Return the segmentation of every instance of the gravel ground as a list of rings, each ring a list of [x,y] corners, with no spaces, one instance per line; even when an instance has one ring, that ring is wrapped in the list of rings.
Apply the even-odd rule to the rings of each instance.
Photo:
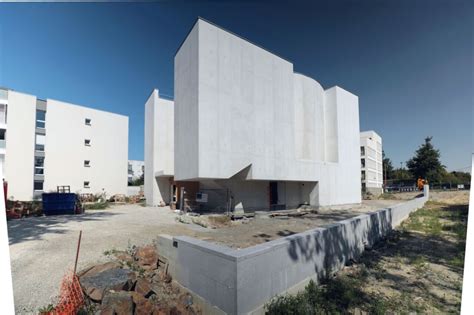
[[[316,226],[323,225],[365,212],[369,212],[392,204],[403,202],[400,200],[370,200],[357,207],[343,207],[321,211],[320,215],[314,218],[290,220],[266,219],[254,224],[244,224],[216,229],[207,229],[195,224],[183,224],[175,221],[176,214],[167,208],[153,208],[134,205],[114,206],[106,210],[94,210],[82,215],[70,216],[36,217],[8,221],[8,228],[16,314],[28,314],[37,313],[37,309],[53,302],[58,292],[62,276],[73,267],[79,231],[83,231],[78,270],[88,265],[108,260],[103,251],[114,249],[126,249],[129,244],[138,245],[151,243],[159,234],[184,235],[215,241],[236,247],[245,247],[271,239],[306,230]],[[400,199],[405,199],[413,196],[399,194]],[[436,198],[435,192],[432,196]]]
[[[36,217],[8,221],[8,227],[15,307],[17,314],[28,314],[37,313],[38,308],[45,306],[52,302],[57,294],[62,276],[73,267],[79,231],[83,230],[78,270],[90,264],[108,260],[103,252],[114,248],[125,249],[130,242],[136,245],[151,243],[158,234],[190,234],[203,228],[196,226],[186,226],[176,223],[174,219],[176,215],[167,208],[152,208],[133,205],[125,206],[115,206],[110,209],[89,211],[82,215],[70,216]]]

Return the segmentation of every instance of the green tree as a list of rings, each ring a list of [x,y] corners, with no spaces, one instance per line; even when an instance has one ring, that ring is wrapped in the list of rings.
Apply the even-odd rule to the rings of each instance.
[[[445,172],[445,167],[441,164],[440,159],[440,154],[439,150],[435,149],[431,142],[432,137],[425,138],[425,143],[420,146],[415,153],[415,156],[410,159],[407,163],[408,171],[416,178],[421,177],[426,179],[430,182],[438,182],[442,180],[443,175]]]
[[[403,181],[406,180],[412,180],[413,178],[412,174],[406,169],[404,168],[393,169],[393,175],[392,179],[397,180]]]
[[[471,175],[466,172],[462,172],[455,171],[451,172],[444,172],[441,181],[444,183],[449,183],[453,185],[464,184],[469,184],[471,179]]]
[[[144,174],[143,174],[138,178],[136,179],[131,181],[129,185],[130,186],[139,186],[144,185]]]
[[[386,157],[385,153],[386,152],[382,151],[383,164],[384,180],[385,178],[389,179],[393,179],[394,173],[394,169],[391,161],[390,158]]]

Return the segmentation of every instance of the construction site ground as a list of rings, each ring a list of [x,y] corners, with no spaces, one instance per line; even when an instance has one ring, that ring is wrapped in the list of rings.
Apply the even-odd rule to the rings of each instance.
[[[51,303],[58,293],[61,277],[73,267],[79,231],[83,232],[78,269],[110,259],[103,253],[115,249],[125,249],[130,245],[150,244],[159,234],[186,235],[238,248],[242,248],[338,221],[395,204],[414,197],[418,193],[403,193],[394,195],[388,199],[364,201],[361,205],[320,209],[317,214],[310,214],[300,217],[260,218],[232,222],[221,217],[205,216],[183,223],[178,220],[179,215],[166,207],[157,208],[134,205],[113,206],[105,210],[90,210],[81,215],[69,216],[34,217],[8,221],[10,253],[16,314],[36,314],[38,309]],[[469,191],[451,191],[449,192],[431,192],[432,200],[453,203],[468,203]]]

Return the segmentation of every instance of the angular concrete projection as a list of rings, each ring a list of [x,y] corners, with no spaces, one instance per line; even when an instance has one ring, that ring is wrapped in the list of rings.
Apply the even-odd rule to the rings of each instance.
[[[314,79],[293,72],[293,64],[253,44],[199,18],[175,56],[175,181],[213,181],[224,189],[230,189],[235,208],[237,199],[253,199],[241,201],[240,205],[251,204],[251,208],[268,208],[268,194],[272,195],[271,182],[275,181],[274,200],[269,202],[288,207],[306,203],[317,206],[357,203],[361,201],[358,97],[338,87],[325,90]],[[246,177],[237,182],[230,179],[248,166]],[[254,186],[253,194],[240,195],[250,185]]]

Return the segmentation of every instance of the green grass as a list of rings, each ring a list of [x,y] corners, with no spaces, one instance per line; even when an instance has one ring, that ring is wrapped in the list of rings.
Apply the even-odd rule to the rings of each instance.
[[[265,305],[266,314],[272,315],[289,314],[337,314],[346,313],[347,310],[358,308],[363,309],[372,314],[385,314],[388,310],[388,301],[374,294],[367,294],[361,290],[365,276],[361,273],[355,277],[343,276],[327,280],[318,286],[312,279],[303,291],[295,295],[286,295],[278,296]]]
[[[352,314],[357,309],[370,314],[382,314],[391,313],[407,314],[411,312],[424,313],[429,305],[440,310],[446,310],[446,303],[442,300],[422,300],[418,303],[413,299],[416,297],[410,288],[401,288],[398,296],[385,297],[372,293],[363,292],[364,285],[371,279],[377,281],[384,278],[387,272],[379,261],[369,255],[361,258],[359,270],[352,275],[339,275],[318,285],[311,281],[302,292],[295,295],[287,295],[277,296],[265,305],[266,314],[274,315],[285,314]],[[467,227],[467,206],[461,205],[449,205],[438,202],[428,202],[425,207],[412,213],[400,228],[401,232],[393,242],[387,241],[388,246],[397,246],[400,236],[409,234],[415,231],[420,232],[430,237],[435,237],[443,241],[456,242],[455,253],[446,258],[445,265],[462,269],[464,264],[465,242]],[[430,269],[430,252],[423,252],[423,247],[420,247],[420,252],[413,257],[405,256],[403,251],[397,250],[393,256],[387,268],[401,269],[403,263],[412,267],[416,278],[421,279],[426,276]],[[463,284],[457,284],[460,288]]]
[[[38,309],[38,313],[41,314],[47,314],[53,311],[54,311],[54,306],[53,304],[49,304],[46,306],[44,306]]]
[[[386,193],[386,192],[379,195],[378,199],[389,200],[396,200],[398,199],[396,195],[392,193]]]
[[[422,208],[410,214],[409,219],[402,224],[403,230],[408,230],[422,232],[430,235],[437,236],[441,235],[443,226],[440,220],[443,214],[441,208],[430,209],[428,208]]]
[[[101,202],[86,204],[84,204],[84,209],[89,210],[100,210],[105,209],[109,207],[109,204],[106,200],[105,202]]]

